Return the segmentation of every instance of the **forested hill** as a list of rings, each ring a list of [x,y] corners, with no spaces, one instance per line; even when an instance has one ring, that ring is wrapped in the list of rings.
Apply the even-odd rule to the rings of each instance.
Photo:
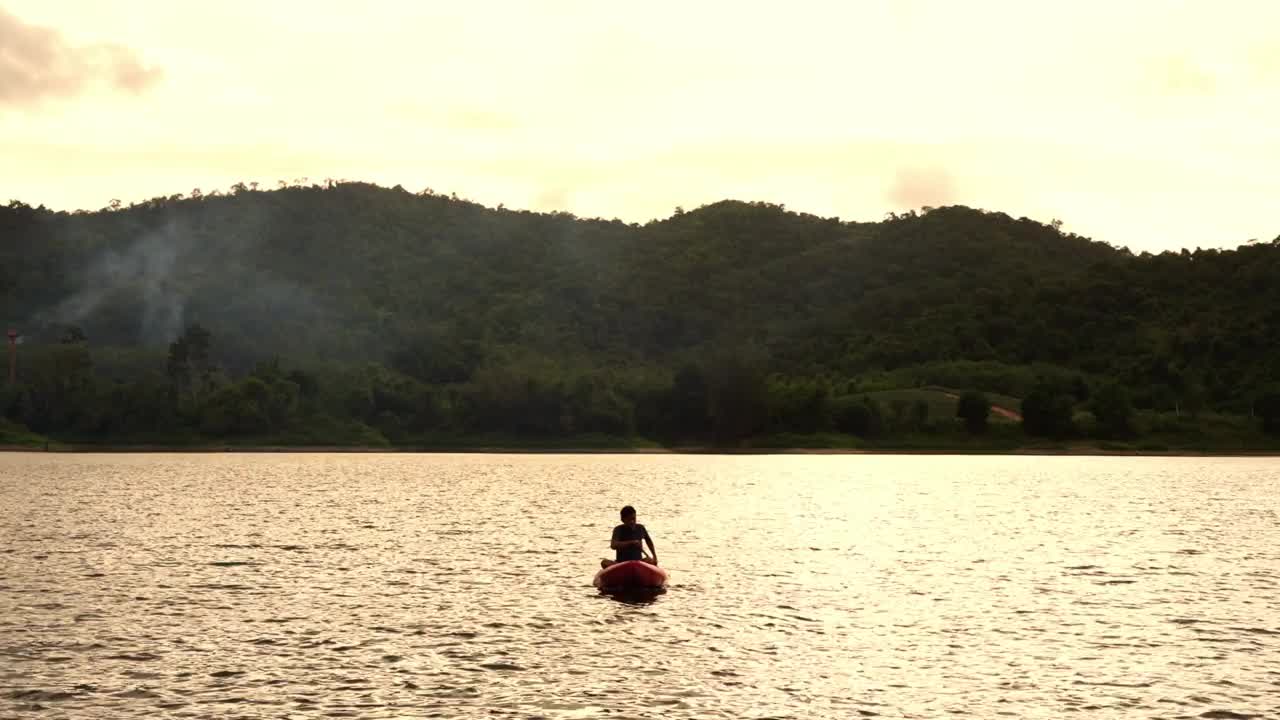
[[[1231,250],[1136,255],[1032,220],[960,207],[929,209],[876,222],[840,222],[761,203],[720,202],[643,225],[487,207],[452,197],[347,183],[260,191],[238,186],[229,194],[178,196],[91,213],[57,213],[14,202],[0,210],[0,318],[34,346],[86,339],[98,371],[127,381],[148,356],[164,362],[166,348],[190,325],[210,332],[213,361],[233,377],[274,356],[287,366],[378,364],[430,386],[459,385],[500,366],[664,374],[729,356],[775,376],[849,382],[875,377],[965,386],[1022,395],[1034,377],[1049,374],[1092,385],[1114,380],[1127,386],[1140,407],[1174,406],[1188,397],[1217,408],[1245,410],[1260,387],[1280,378],[1280,239]]]

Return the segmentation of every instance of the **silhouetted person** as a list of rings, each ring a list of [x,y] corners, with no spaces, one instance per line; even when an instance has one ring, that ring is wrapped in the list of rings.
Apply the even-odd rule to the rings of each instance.
[[[601,562],[602,567],[606,567],[617,562],[640,560],[646,560],[654,565],[658,564],[656,552],[653,542],[644,526],[636,522],[636,510],[630,505],[623,507],[620,514],[622,523],[614,528],[612,535],[610,547],[616,552],[615,560],[611,561],[606,559]],[[644,553],[644,546],[647,543],[651,558],[645,558]]]

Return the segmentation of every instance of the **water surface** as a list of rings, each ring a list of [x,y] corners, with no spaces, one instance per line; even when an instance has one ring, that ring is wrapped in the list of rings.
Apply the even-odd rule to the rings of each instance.
[[[1280,717],[1280,461],[1264,459],[822,456],[502,455],[0,455],[0,717],[36,713],[49,717],[496,717],[541,718],[1086,717],[1197,718]],[[589,584],[621,505],[636,504],[673,579],[669,593],[648,600],[624,602],[599,595]]]

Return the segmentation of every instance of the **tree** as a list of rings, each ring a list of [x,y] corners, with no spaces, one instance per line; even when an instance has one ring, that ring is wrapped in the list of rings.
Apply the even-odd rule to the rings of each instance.
[[[211,334],[199,324],[188,327],[180,337],[170,344],[166,370],[179,402],[196,403],[212,384],[212,367],[210,359]]]
[[[1186,383],[1183,390],[1183,397],[1180,410],[1185,409],[1193,419],[1198,419],[1204,410],[1208,402],[1208,392],[1204,384],[1194,379]]]
[[[300,397],[304,400],[310,402],[315,400],[319,394],[319,384],[315,376],[302,370],[294,369],[288,373],[286,378],[298,386]]]
[[[1073,434],[1074,428],[1072,419],[1073,397],[1059,391],[1055,383],[1042,383],[1032,389],[1022,402],[1023,427],[1028,434],[1042,437],[1063,438]]]
[[[930,410],[929,403],[925,400],[921,399],[916,401],[912,405],[912,428],[916,430],[926,430],[930,429],[929,421],[930,415]]]
[[[19,388],[19,420],[35,431],[42,432],[71,429],[92,406],[95,393],[91,356],[84,342],[52,345],[41,348],[31,348],[31,357]]]
[[[708,402],[709,392],[706,378],[702,370],[697,365],[689,364],[682,367],[675,375],[671,389],[664,404],[669,430],[679,437],[684,439],[700,437],[708,430]]]
[[[1133,408],[1125,388],[1114,382],[1106,385],[1095,393],[1090,403],[1090,408],[1097,421],[1098,432],[1104,437],[1113,438],[1130,437],[1133,433]]]
[[[845,396],[835,401],[833,409],[833,423],[838,432],[866,437],[878,435],[883,429],[884,420],[880,405],[872,398],[865,396],[861,397]]]
[[[572,432],[604,433],[620,436],[630,436],[635,430],[635,412],[633,404],[599,376],[578,376],[571,384],[568,393],[566,412]]]
[[[58,323],[75,323],[93,343],[93,391],[70,394],[53,419],[48,388],[15,390],[7,405],[45,414],[50,427],[102,423],[122,433],[193,430],[218,384],[238,385],[261,359],[279,354],[288,366],[303,360],[317,384],[285,377],[298,388],[297,410],[266,376],[268,421],[332,428],[368,425],[403,438],[432,429],[542,435],[626,430],[629,418],[646,437],[731,442],[755,432],[807,432],[830,425],[830,410],[840,404],[843,425],[871,433],[876,414],[836,397],[871,390],[940,385],[1027,397],[1040,375],[1056,382],[1040,409],[1062,399],[1083,409],[1109,379],[1122,383],[1135,408],[1196,412],[1201,381],[1205,409],[1248,414],[1270,380],[1280,379],[1280,337],[1273,308],[1280,306],[1280,243],[1256,243],[1233,250],[1136,255],[1032,221],[960,207],[932,208],[884,223],[819,218],[765,203],[717,202],[643,225],[525,211],[494,210],[444,194],[416,195],[347,180],[300,188],[301,179],[281,192],[239,182],[231,195],[178,199],[168,194],[112,212],[63,213],[15,202],[0,207],[0,307],[28,339],[17,351],[25,383],[41,346],[59,341]],[[884,408],[885,432],[912,432],[924,425],[905,403]],[[767,352],[743,375],[714,357],[755,345]],[[1027,429],[1062,435],[1073,431],[1059,414],[1046,426],[1031,400]],[[196,317],[219,343],[202,354],[200,338],[168,326]],[[164,417],[154,411],[157,396],[167,399]],[[767,389],[763,426],[759,387]],[[820,386],[843,389],[825,397]]]
[[[1280,435],[1280,386],[1272,386],[1259,395],[1254,405],[1255,413],[1260,417],[1263,431],[1271,434]]]
[[[84,332],[80,327],[72,325],[63,326],[59,343],[64,344],[68,344],[87,343],[87,338]]]
[[[765,376],[766,361],[759,352],[747,348],[732,352],[717,353],[708,367],[708,414],[713,435],[717,442],[730,443],[742,440],[760,431],[768,421],[768,403]]]
[[[775,432],[814,433],[826,428],[830,423],[829,399],[830,391],[825,383],[806,380],[794,380],[778,381],[769,382],[769,406],[770,430]]]
[[[264,433],[271,429],[271,421],[263,407],[267,400],[269,390],[261,379],[252,376],[242,383],[227,385],[208,396],[200,409],[200,429],[205,433],[217,436],[226,435],[248,435]]]
[[[975,434],[985,432],[990,414],[991,403],[983,393],[975,391],[969,391],[960,396],[957,408],[957,417],[961,418],[969,432]]]

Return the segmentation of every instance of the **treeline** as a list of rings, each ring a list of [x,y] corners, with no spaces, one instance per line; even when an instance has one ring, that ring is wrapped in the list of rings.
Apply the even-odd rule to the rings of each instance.
[[[36,432],[76,439],[291,437],[337,442],[414,443],[432,437],[495,435],[535,438],[598,434],[623,438],[640,436],[664,442],[732,444],[763,433],[813,433],[832,431],[871,436],[892,428],[930,429],[928,407],[914,408],[910,424],[892,423],[874,399],[858,395],[855,382],[834,383],[824,379],[788,379],[769,375],[766,363],[758,358],[726,353],[669,373],[647,370],[568,370],[540,358],[481,366],[464,382],[433,385],[381,365],[287,368],[278,360],[263,361],[238,378],[215,363],[212,334],[195,325],[170,344],[164,368],[130,380],[103,380],[94,371],[91,347],[74,332],[57,344],[22,347],[23,381],[0,395],[0,413]]]
[[[1252,242],[1235,249],[1136,254],[1031,220],[961,207],[928,208],[869,223],[817,217],[766,203],[720,202],[645,224],[493,208],[430,191],[415,193],[357,183],[298,183],[267,191],[241,183],[226,193],[196,192],[86,213],[59,213],[13,201],[0,209],[0,320],[21,332],[19,388],[5,391],[5,414],[31,427],[90,436],[168,430],[204,434],[299,433],[307,426],[401,438],[433,433],[516,433],[539,437],[586,432],[726,443],[751,434],[853,431],[884,436],[925,431],[943,421],[935,405],[927,422],[910,423],[911,411],[876,401],[876,391],[935,386],[1010,396],[1034,433],[1089,437],[1147,432],[1157,418],[1235,417],[1253,427],[1265,421],[1280,367],[1280,242]],[[193,328],[210,334],[206,352]],[[194,343],[173,357],[172,342]]]
[[[958,396],[954,411],[937,411],[935,404],[922,399],[880,399],[886,379],[788,378],[769,372],[769,362],[755,347],[721,351],[669,373],[646,370],[569,370],[538,358],[478,368],[467,381],[433,385],[381,365],[287,368],[278,360],[263,361],[238,378],[214,362],[214,339],[208,330],[194,325],[169,345],[163,368],[131,380],[103,380],[94,370],[91,348],[77,332],[52,345],[24,347],[22,356],[29,365],[22,382],[0,394],[0,415],[35,432],[78,442],[191,442],[227,440],[314,444],[411,445],[492,436],[541,441],[595,435],[621,440],[640,438],[672,445],[739,446],[760,438],[833,433],[874,440],[904,435],[983,435],[992,429],[992,399],[973,389]],[[1027,436],[1061,440],[1084,437],[1122,441],[1140,435],[1137,413],[1126,390],[1112,381],[1094,389],[1080,375],[1042,374],[1018,408],[1024,416],[1018,430]],[[1269,388],[1255,402],[1257,420],[1264,431],[1280,435],[1280,392]],[[1190,407],[1186,418],[1195,421],[1204,408]],[[941,393],[936,389],[919,392],[922,397]]]

